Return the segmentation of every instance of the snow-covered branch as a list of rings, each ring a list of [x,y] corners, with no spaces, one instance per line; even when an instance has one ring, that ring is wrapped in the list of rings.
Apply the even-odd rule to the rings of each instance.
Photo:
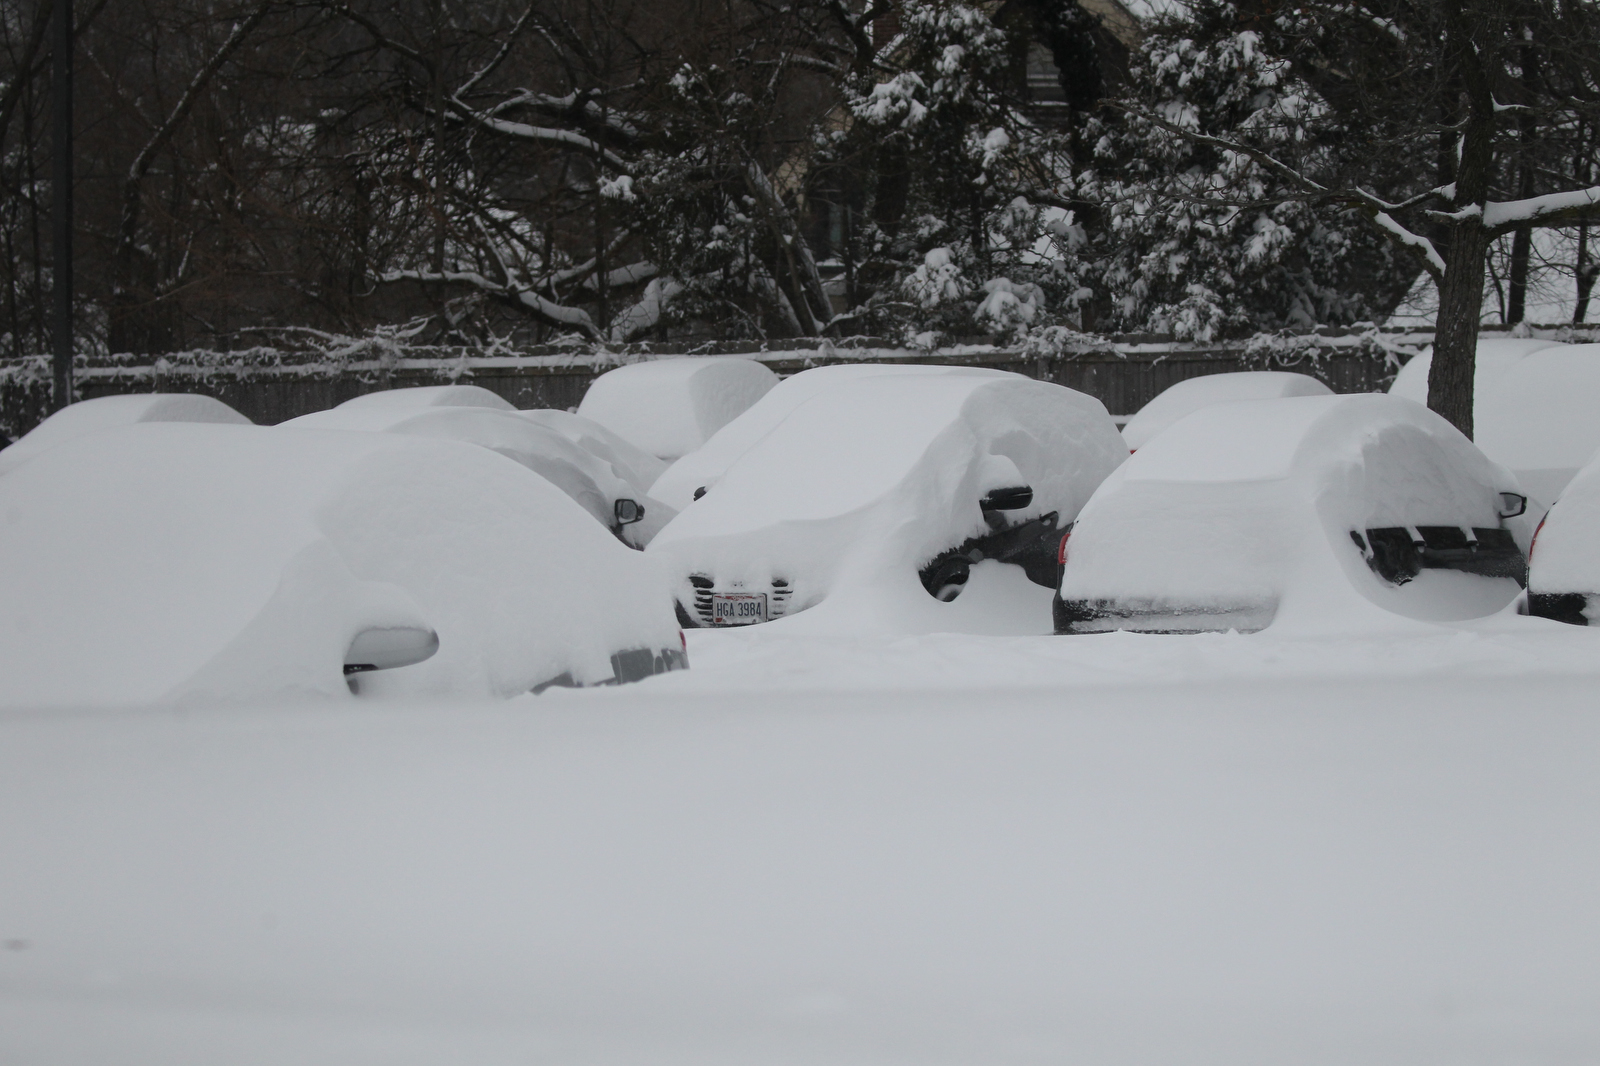
[[[550,324],[579,330],[592,339],[601,339],[601,333],[587,313],[581,309],[559,304],[542,296],[530,288],[516,285],[508,275],[508,284],[498,284],[477,271],[390,270],[383,275],[384,282],[409,281],[466,285],[484,293],[515,305]]]
[[[1600,219],[1600,185],[1585,189],[1550,194],[1514,201],[1485,203],[1484,207],[1483,224],[1493,234],[1500,234],[1528,224],[1544,227],[1555,227]]]
[[[631,169],[625,160],[589,137],[564,129],[544,127],[501,119],[477,110],[453,97],[449,105],[455,113],[487,130],[517,139],[566,146],[580,150],[603,160],[614,169],[626,175]]]

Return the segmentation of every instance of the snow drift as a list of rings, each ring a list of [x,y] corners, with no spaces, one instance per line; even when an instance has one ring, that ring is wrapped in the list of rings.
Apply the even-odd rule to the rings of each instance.
[[[652,495],[681,511],[693,501],[695,491],[714,485],[725,470],[808,399],[841,383],[872,377],[943,375],[1004,377],[1007,373],[991,369],[910,364],[846,363],[808,369],[783,380],[740,415],[716,432],[703,446],[672,463],[650,489]]]
[[[679,580],[680,604],[695,611],[691,577],[723,591],[756,590],[772,596],[772,615],[793,614],[829,600],[812,624],[839,629],[934,628],[955,609],[932,599],[919,580],[918,569],[939,555],[991,530],[978,503],[991,490],[1022,485],[1032,487],[1032,502],[1007,516],[1017,524],[1053,511],[1063,523],[1075,516],[1098,484],[1127,457],[1121,439],[1101,402],[1073,390],[1012,375],[883,375],[843,381],[800,404],[726,470],[720,482],[660,532],[646,553],[665,559]]]
[[[87,435],[136,424],[151,422],[178,422],[232,424],[250,424],[250,420],[226,404],[211,397],[195,394],[152,393],[101,397],[77,402],[51,415],[16,442],[0,451],[0,475],[55,445]]]
[[[1130,451],[1142,448],[1157,434],[1186,415],[1211,404],[1232,401],[1300,396],[1330,395],[1331,390],[1319,380],[1304,374],[1269,371],[1212,374],[1188,379],[1169,387],[1146,404],[1123,428],[1122,434]]]
[[[1366,530],[1446,526],[1499,529],[1502,492],[1518,492],[1516,478],[1487,458],[1444,419],[1410,401],[1381,394],[1243,401],[1205,407],[1169,427],[1102,484],[1074,526],[1060,590],[1074,633],[1123,627],[1162,630],[1261,629],[1283,613],[1313,625],[1372,624],[1374,607],[1419,619],[1446,620],[1488,615],[1505,607],[1520,591],[1514,579],[1427,569],[1399,587],[1380,578],[1367,561]]]
[[[715,433],[757,401],[778,382],[775,373],[754,359],[723,357],[673,357],[621,366],[600,376],[590,386],[576,413],[605,427],[650,454],[666,460],[675,459],[698,448]]]
[[[403,435],[228,426],[161,424],[136,426],[61,444],[0,480],[0,701],[14,707],[254,699],[282,692],[349,697],[343,666],[353,638],[370,628],[425,627],[438,633],[438,654],[416,665],[361,675],[362,693],[513,695],[566,674],[575,683],[599,683],[615,677],[618,651],[680,649],[669,593],[656,567],[606,534],[567,496],[519,465],[479,447]]]

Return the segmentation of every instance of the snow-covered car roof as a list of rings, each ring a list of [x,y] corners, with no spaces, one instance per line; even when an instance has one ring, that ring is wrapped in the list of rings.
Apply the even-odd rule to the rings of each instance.
[[[715,433],[761,398],[779,380],[772,370],[754,359],[731,357],[669,357],[617,367],[592,381],[576,413],[596,422],[658,458],[671,461],[698,448]]]
[[[1532,596],[1559,594],[1586,597],[1590,602],[1584,607],[1594,613],[1588,624],[1600,624],[1600,570],[1600,456],[1596,456],[1575,475],[1542,520],[1535,545],[1531,551],[1528,588]]]
[[[441,385],[385,389],[357,396],[339,405],[343,409],[379,408],[471,407],[504,410],[514,410],[512,404],[492,391],[476,385]]]
[[[151,422],[179,422],[233,424],[251,424],[249,419],[226,404],[211,397],[195,394],[150,393],[99,397],[74,403],[53,414],[10,446],[0,450],[0,474],[15,468],[46,449],[75,438],[135,424]]]
[[[666,462],[644,451],[610,430],[588,418],[566,411],[550,409],[517,410],[518,416],[554,431],[610,464],[617,475],[628,481],[640,498],[651,494],[651,486],[667,468]]]
[[[618,500],[633,499],[644,507],[644,519],[617,529],[626,542],[641,548],[677,513],[671,508],[641,494],[605,460],[539,420],[525,417],[518,411],[469,406],[369,405],[346,405],[296,418],[275,427],[281,430],[315,429],[395,433],[475,444],[508,457],[544,477],[578,503],[603,526],[616,530],[615,506]]]
[[[1296,373],[1272,371],[1247,371],[1213,374],[1184,380],[1169,387],[1146,404],[1123,428],[1123,437],[1131,451],[1141,448],[1160,432],[1189,413],[1211,404],[1231,401],[1301,396],[1330,395],[1332,390],[1316,378]]]
[[[688,506],[697,490],[711,487],[732,464],[804,402],[819,393],[843,383],[871,377],[902,377],[915,375],[1006,376],[1006,372],[982,368],[915,364],[846,363],[808,369],[782,380],[746,410],[715,433],[704,445],[672,463],[651,487],[650,494],[680,510]]]
[[[65,442],[0,480],[0,662],[0,703],[10,706],[96,705],[263,697],[291,693],[348,696],[344,667],[352,641],[367,630],[426,629],[438,634],[437,654],[415,665],[360,674],[363,692],[513,695],[558,678],[594,684],[616,677],[618,652],[682,650],[669,592],[657,566],[601,530],[570,498],[520,465],[483,448],[398,434],[337,432],[220,425],[160,424],[136,426]]]
[[[1475,410],[1481,409],[1482,398],[1491,392],[1499,379],[1520,360],[1537,351],[1560,345],[1559,341],[1521,338],[1486,337],[1480,335],[1476,348],[1474,386]],[[1426,406],[1428,398],[1428,379],[1431,368],[1432,347],[1410,360],[1402,367],[1388,390],[1389,394],[1408,399]]]
[[[866,376],[823,390],[802,403],[735,461],[713,488],[674,519],[646,551],[669,561],[678,575],[711,574],[721,584],[744,582],[754,588],[782,578],[794,613],[842,591],[874,595],[887,581],[891,597],[904,593],[926,602],[916,568],[989,528],[978,503],[989,490],[1020,485],[1032,487],[1032,503],[1012,515],[1019,521],[1054,511],[1064,523],[1074,517],[1097,485],[1127,457],[1125,447],[1102,403],[1079,392],[1015,375],[907,375]]]
[[[1392,587],[1378,578],[1350,534],[1377,528],[1444,526],[1499,528],[1503,492],[1518,492],[1515,476],[1488,459],[1445,420],[1410,400],[1379,394],[1244,401],[1207,406],[1174,423],[1101,484],[1072,531],[1060,592],[1063,601],[1114,605],[1153,616],[1236,616],[1237,629],[1265,626],[1293,593],[1307,613],[1349,610],[1352,588],[1371,604],[1413,617],[1471,617],[1500,610],[1518,593],[1514,580],[1428,572],[1404,587]]]
[[[1555,501],[1570,480],[1600,450],[1600,344],[1550,346],[1528,354],[1504,371],[1475,405],[1474,439],[1487,455],[1515,472],[1528,494],[1546,506]]]

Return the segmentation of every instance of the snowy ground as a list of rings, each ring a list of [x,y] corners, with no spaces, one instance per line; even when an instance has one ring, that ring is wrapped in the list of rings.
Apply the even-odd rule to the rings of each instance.
[[[1600,1060],[1600,632],[1504,615],[1484,622],[1372,636],[827,636],[788,624],[689,635],[693,670],[614,690],[559,692],[507,704],[221,707],[199,710],[0,714],[0,1061],[9,1064],[498,1064],[1393,1063],[1574,1063]]]

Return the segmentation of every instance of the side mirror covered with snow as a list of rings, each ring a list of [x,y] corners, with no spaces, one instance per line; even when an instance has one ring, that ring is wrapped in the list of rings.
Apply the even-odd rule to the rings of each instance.
[[[1500,492],[1501,508],[1499,516],[1502,520],[1522,516],[1527,510],[1528,499],[1525,495],[1508,492]]]
[[[623,498],[615,500],[614,507],[614,518],[618,526],[631,524],[641,521],[645,516],[645,508],[635,500]]]

